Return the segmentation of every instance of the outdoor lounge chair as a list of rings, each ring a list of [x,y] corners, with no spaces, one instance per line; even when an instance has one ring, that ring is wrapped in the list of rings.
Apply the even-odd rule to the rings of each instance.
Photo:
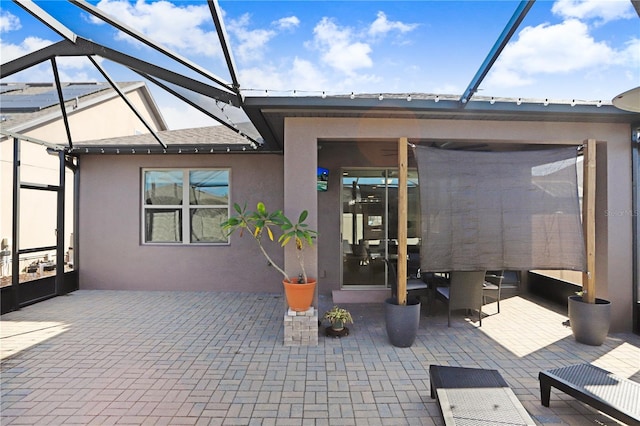
[[[549,407],[551,387],[554,387],[606,414],[629,425],[640,425],[640,383],[615,375],[608,371],[590,364],[578,364],[551,370],[539,372],[541,399],[542,406]]]
[[[429,369],[431,398],[436,398],[444,421],[446,426],[459,425],[536,425],[512,390],[497,370],[431,365]]]
[[[484,284],[485,271],[454,271],[450,273],[449,286],[437,287],[434,295],[440,300],[446,303],[448,308],[448,327],[451,323],[451,312],[457,310],[465,309],[470,310],[477,310],[479,325],[482,326],[483,282]]]

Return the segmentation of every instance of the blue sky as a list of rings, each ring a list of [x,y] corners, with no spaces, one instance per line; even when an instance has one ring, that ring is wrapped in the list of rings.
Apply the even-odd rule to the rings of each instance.
[[[220,4],[244,95],[253,96],[303,95],[394,92],[462,95],[518,5],[519,1],[262,1],[221,0]],[[480,87],[479,95],[562,100],[609,101],[618,94],[640,85],[640,19],[629,0],[580,1],[576,0],[538,0]],[[139,1],[103,0],[91,3],[171,50],[175,51],[226,80],[230,80],[221,53],[209,9],[205,1]],[[12,2],[0,0],[0,58],[4,62],[59,41],[60,37]],[[153,62],[162,60],[152,51],[65,2],[50,0],[36,3],[80,36]],[[196,127],[211,124],[211,120],[149,84],[170,128]],[[104,80],[86,58],[58,60],[62,81],[100,81]],[[5,81],[53,81],[50,66],[45,65],[18,73]],[[103,65],[115,80],[140,80],[139,76],[104,60]]]

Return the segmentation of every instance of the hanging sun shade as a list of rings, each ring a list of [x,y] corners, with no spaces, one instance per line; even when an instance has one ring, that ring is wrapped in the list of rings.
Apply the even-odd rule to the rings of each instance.
[[[515,270],[550,269],[585,270],[586,266],[584,243],[577,186],[576,167],[577,152],[576,147],[516,152],[475,152],[447,150],[421,146],[415,146],[414,150],[419,172],[422,215],[422,233],[421,268],[426,271]]]

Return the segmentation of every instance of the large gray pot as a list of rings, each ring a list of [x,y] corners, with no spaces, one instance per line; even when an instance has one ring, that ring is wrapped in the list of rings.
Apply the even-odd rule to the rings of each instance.
[[[596,298],[596,303],[584,303],[581,296],[575,295],[568,298],[568,311],[570,324],[575,340],[578,342],[594,346],[602,345],[608,333],[610,324],[611,312],[611,303],[606,300]]]
[[[385,299],[385,317],[387,334],[392,345],[398,347],[409,347],[414,343],[417,333],[419,325],[421,306],[420,301],[416,298],[407,298],[407,305],[398,305],[395,297]]]

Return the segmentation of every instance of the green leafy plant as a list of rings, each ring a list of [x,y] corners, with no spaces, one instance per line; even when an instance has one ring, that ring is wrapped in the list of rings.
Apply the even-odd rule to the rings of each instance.
[[[283,267],[278,266],[268,254],[263,244],[263,237],[265,233],[270,241],[275,242],[274,230],[280,233],[277,241],[283,247],[294,241],[296,248],[296,256],[301,269],[301,272],[297,280],[298,283],[307,283],[308,279],[304,266],[304,248],[312,245],[317,235],[316,231],[308,229],[308,224],[304,223],[308,216],[308,211],[304,210],[299,216],[297,221],[293,222],[280,210],[269,212],[263,202],[258,202],[255,211],[248,211],[246,204],[242,207],[236,202],[233,207],[236,214],[220,225],[226,231],[228,236],[239,230],[241,236],[247,231],[257,243],[261,252],[270,264],[281,273],[286,281],[292,282]]]
[[[342,325],[350,323],[354,323],[352,317],[349,311],[343,308],[337,307],[339,306],[334,306],[332,309],[325,312],[323,317],[330,321],[331,325]]]

